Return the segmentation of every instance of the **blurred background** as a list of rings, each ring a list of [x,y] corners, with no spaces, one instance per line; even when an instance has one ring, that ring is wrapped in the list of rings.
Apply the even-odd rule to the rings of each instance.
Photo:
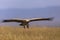
[[[0,26],[20,26],[18,24],[20,23],[2,23],[1,21],[5,19],[19,18],[22,19],[23,18],[27,19],[25,18],[41,18],[39,17],[43,18],[54,17],[54,20],[52,21],[41,21],[35,22],[31,22],[30,25],[39,26],[52,26],[56,27],[54,26],[59,27],[60,25],[60,0],[0,0]]]

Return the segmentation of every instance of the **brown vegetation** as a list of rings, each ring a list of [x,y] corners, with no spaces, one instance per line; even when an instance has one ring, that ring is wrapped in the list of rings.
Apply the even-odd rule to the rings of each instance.
[[[44,28],[36,27],[32,27],[28,29],[26,29],[18,27],[0,27],[0,40],[60,40],[60,28],[46,28],[48,27]]]

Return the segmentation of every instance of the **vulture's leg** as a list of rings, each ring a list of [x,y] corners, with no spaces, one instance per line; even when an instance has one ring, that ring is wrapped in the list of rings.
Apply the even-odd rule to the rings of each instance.
[[[25,24],[24,27],[25,29]]]
[[[29,28],[29,24],[27,24],[27,28]]]

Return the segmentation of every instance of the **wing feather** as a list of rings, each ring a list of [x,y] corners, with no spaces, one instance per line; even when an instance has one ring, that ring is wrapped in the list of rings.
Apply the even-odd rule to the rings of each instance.
[[[54,19],[52,18],[35,18],[37,19],[32,19],[28,22],[37,21],[42,21],[49,20],[47,21]]]
[[[3,20],[3,22],[23,22],[23,20],[20,20],[11,19],[7,20]]]

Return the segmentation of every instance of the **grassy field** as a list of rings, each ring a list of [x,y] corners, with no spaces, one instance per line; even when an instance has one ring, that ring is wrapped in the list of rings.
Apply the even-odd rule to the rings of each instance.
[[[0,40],[60,40],[60,28],[53,28],[55,27],[51,28],[49,28],[45,27],[47,28],[43,27],[44,28],[36,27],[32,27],[28,29],[26,29],[18,27],[0,27]]]

